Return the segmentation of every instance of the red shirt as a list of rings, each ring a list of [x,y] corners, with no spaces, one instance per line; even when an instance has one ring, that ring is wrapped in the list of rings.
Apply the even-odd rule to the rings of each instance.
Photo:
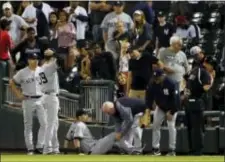
[[[12,42],[10,37],[8,33],[8,31],[0,30],[0,58],[1,60],[5,60],[9,59],[9,51],[12,47]]]

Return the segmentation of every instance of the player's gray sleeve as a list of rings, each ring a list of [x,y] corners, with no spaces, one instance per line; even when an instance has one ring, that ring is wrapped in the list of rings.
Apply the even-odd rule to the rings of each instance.
[[[47,76],[51,75],[55,72],[57,71],[58,67],[57,62],[56,64],[56,59],[51,62],[46,66],[45,67],[44,71]]]
[[[70,141],[71,140],[73,140],[73,138],[75,130],[75,125],[76,124],[72,123],[66,135],[66,139]]]
[[[119,111],[121,119],[123,120],[121,128],[122,137],[123,136],[131,129],[134,119],[133,118],[133,116],[130,108],[126,107],[125,107],[122,105],[117,101],[116,103],[117,105],[117,110]]]
[[[22,76],[21,75],[21,71],[19,71],[13,76],[13,80],[16,84],[20,84],[21,82],[22,77],[21,79]]]

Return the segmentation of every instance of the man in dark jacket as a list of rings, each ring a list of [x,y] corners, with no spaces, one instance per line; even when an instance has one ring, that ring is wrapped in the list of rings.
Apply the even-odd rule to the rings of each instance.
[[[142,116],[144,112],[145,114],[146,108],[147,108],[145,103],[144,100],[139,99],[135,98],[124,97],[117,99],[114,103],[108,101],[104,103],[103,102],[102,111],[105,113],[109,115],[113,118],[115,122],[116,140],[119,141],[120,139],[125,140],[126,140],[128,144],[132,145],[133,141],[134,142],[134,146],[140,148],[140,152],[138,153],[141,153],[142,139],[142,130],[139,124],[140,122],[140,116]]]
[[[94,57],[92,58],[91,65],[91,74],[93,79],[102,79],[111,80],[115,80],[116,74],[116,67],[115,62],[113,58],[111,53],[109,52],[105,52],[101,49],[100,45],[96,44],[93,45],[94,53]]]
[[[180,97],[178,85],[172,80],[165,75],[163,70],[159,69],[158,69],[153,72],[153,79],[146,91],[146,102],[147,106],[151,109],[153,106],[154,101],[157,106],[154,112],[153,119],[153,123],[152,127],[153,131],[153,137],[152,142],[153,148],[153,152],[155,156],[161,155],[159,148],[160,148],[160,127],[165,117],[167,118],[167,122],[169,131],[169,147],[170,151],[167,155],[174,156],[175,156],[176,142],[176,130],[175,125],[177,114],[178,113],[176,113],[179,108],[179,97]]]

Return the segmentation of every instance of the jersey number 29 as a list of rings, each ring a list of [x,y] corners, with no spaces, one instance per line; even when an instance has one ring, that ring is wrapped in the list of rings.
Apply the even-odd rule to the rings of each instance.
[[[39,85],[44,84],[48,83],[48,81],[44,72],[40,72],[42,73],[39,73],[40,79],[40,80],[39,84],[41,84]]]

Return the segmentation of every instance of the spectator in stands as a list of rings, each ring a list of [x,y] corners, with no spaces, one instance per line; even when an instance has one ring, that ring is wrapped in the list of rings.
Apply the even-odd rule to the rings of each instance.
[[[69,21],[73,23],[76,28],[76,40],[86,39],[85,35],[88,23],[88,17],[86,9],[84,7],[80,6],[78,1],[70,1],[70,6],[63,9],[70,15]]]
[[[32,3],[29,1],[23,0],[25,1],[20,2],[20,3],[19,7],[17,11],[17,15],[21,16],[23,13],[26,7],[30,5]]]
[[[68,22],[69,18],[69,16],[66,11],[62,10],[59,13],[59,20],[57,24],[58,40],[58,52],[64,60],[64,68],[67,69],[68,69],[67,65],[68,59],[69,50],[74,46],[75,46],[76,42],[76,30],[73,24],[74,23]]]
[[[118,21],[117,23],[116,21],[116,27],[114,32],[113,33],[113,39],[112,41],[115,45],[116,50],[115,48],[116,53],[118,53],[119,55],[120,51],[120,41],[129,41],[130,39],[130,35],[128,31],[126,30],[125,29],[124,23],[122,21]],[[117,60],[117,64],[118,62],[120,60]]]
[[[159,64],[158,59],[151,54],[147,52],[140,52],[138,49],[138,47],[133,47],[128,50],[129,55],[130,53],[131,58],[129,62],[129,70],[127,82],[127,92],[129,93],[129,97],[139,98],[140,99],[144,99],[145,97],[145,91],[148,83],[152,74],[152,65],[155,64]]]
[[[198,66],[202,66],[203,63],[205,59],[205,56],[203,51],[199,46],[195,46],[191,48],[190,51],[190,55],[194,57],[194,61],[192,65],[192,67]]]
[[[187,30],[187,37],[190,42],[191,42],[191,46],[194,46],[199,44],[200,37],[201,39],[202,37],[200,27],[195,23],[191,22],[190,18],[187,18],[187,20],[186,24],[188,29]]]
[[[187,33],[188,26],[186,25],[187,23],[186,17],[184,16],[177,16],[175,19],[176,31],[175,35],[176,35],[182,38],[182,39],[186,39],[188,36],[188,31]]]
[[[119,89],[118,91],[119,97],[125,96],[127,93],[127,83],[129,68],[129,64],[130,56],[127,52],[128,48],[129,50],[130,44],[129,42],[125,40],[126,41],[120,41],[121,50],[120,51],[119,66],[118,77]]]
[[[151,51],[150,44],[151,46],[153,35],[153,30],[151,25],[146,22],[144,14],[141,10],[136,10],[133,15],[134,21],[134,29],[133,27],[134,40],[133,45],[136,46],[137,46],[138,50],[141,52],[146,50]]]
[[[49,15],[49,28],[50,32],[49,30],[50,35],[49,39],[50,41],[49,47],[52,48],[53,48],[57,50],[58,46],[58,41],[57,37],[58,39],[57,26],[58,20],[58,16],[56,12],[51,12]]]
[[[108,51],[112,53],[114,58],[117,59],[118,59],[119,55],[116,50],[116,45],[114,41],[113,40],[113,33],[115,30],[116,26],[116,22],[121,21],[124,23],[125,29],[127,31],[133,29],[133,22],[130,16],[127,14],[123,12],[124,8],[124,2],[122,1],[115,1],[113,7],[114,11],[106,15],[102,22],[101,27],[103,30],[103,38],[105,43],[105,47],[106,51]]]
[[[189,70],[189,67],[187,58],[184,52],[181,51],[182,47],[182,40],[180,37],[176,36],[172,36],[170,39],[170,47],[167,48],[159,53],[159,59],[164,65],[164,69],[168,77],[170,78],[178,84],[179,84],[180,90],[181,92],[185,87],[183,77]]]
[[[92,79],[102,79],[115,81],[116,75],[116,67],[115,62],[113,58],[111,53],[110,52],[106,52],[102,51],[101,46],[99,44],[95,44],[91,47],[94,49],[94,56],[91,61],[91,73]]]
[[[152,24],[154,23],[155,14],[152,5],[153,7],[153,3],[152,0],[147,0],[149,1],[144,1],[138,2],[132,11],[132,16],[136,10],[140,10],[144,13],[147,23]]]
[[[90,13],[89,15],[90,19],[90,23],[92,27],[92,31],[93,39],[95,42],[99,42],[102,41],[103,37],[102,36],[102,31],[100,26],[102,21],[107,14],[112,10],[112,6],[110,2],[106,0],[107,1],[104,0],[100,1],[89,1]]]
[[[54,11],[53,10],[48,4],[41,1],[34,1],[34,2],[26,7],[22,15],[22,16],[29,25],[29,26],[34,28],[36,30],[38,38],[39,37],[44,37],[44,36],[48,37],[49,35],[48,25],[49,19],[49,14]]]
[[[43,60],[44,56],[43,55],[44,51],[46,48],[45,44],[44,44],[40,41],[36,39],[35,34],[35,29],[31,27],[30,26],[27,30],[27,37],[24,41],[20,43],[12,49],[11,53],[12,55],[12,59],[14,63],[15,65],[16,63],[16,70],[19,70],[25,67],[27,64],[28,55],[35,53],[38,55],[38,58],[40,61]],[[17,63],[16,55],[19,53],[20,53],[20,57]]]
[[[19,29],[28,27],[28,24],[19,16],[15,14],[13,14],[13,10],[12,6],[9,2],[5,2],[7,3],[4,3],[2,7],[4,14],[5,15],[1,18],[4,18],[11,21],[11,23],[9,33],[14,44],[16,45],[20,42],[21,34],[21,30]]]
[[[174,33],[175,32],[174,29],[173,25],[167,22],[166,23],[166,18],[164,13],[161,11],[159,12],[158,12],[157,16],[158,20],[158,24],[155,26],[154,30],[154,34],[156,42],[155,48],[156,50],[156,55],[158,55],[159,51],[164,49],[165,48],[169,47],[170,45],[169,43],[170,39]]]
[[[77,50],[79,51],[80,55],[77,59],[77,61],[78,71],[81,77],[81,79],[86,80],[90,80],[91,78],[91,62],[89,54],[87,50],[89,48],[88,46],[88,42],[85,40],[78,40],[77,43]]]
[[[1,79],[6,76],[8,76],[9,72],[8,67],[8,62],[10,59],[9,51],[11,50],[12,46],[12,42],[10,36],[8,32],[10,28],[11,21],[10,21],[6,19],[2,19],[1,21],[0,19],[0,46],[1,44],[0,51],[0,79]]]

